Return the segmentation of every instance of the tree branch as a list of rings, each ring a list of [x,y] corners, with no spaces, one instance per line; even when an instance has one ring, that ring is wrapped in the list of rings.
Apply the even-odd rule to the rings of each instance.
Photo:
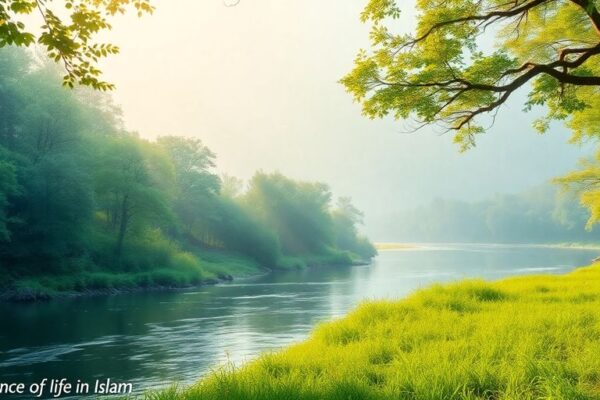
[[[554,1],[556,0],[533,0],[520,5],[515,4],[515,6],[506,10],[494,10],[482,15],[471,15],[450,20],[440,22],[433,25],[422,35],[404,44],[402,47],[411,46],[424,40],[436,31],[446,26],[467,22],[475,21],[492,23],[498,20],[513,17],[525,13],[529,10],[538,6],[546,2]],[[584,0],[571,0],[574,1],[586,1]]]

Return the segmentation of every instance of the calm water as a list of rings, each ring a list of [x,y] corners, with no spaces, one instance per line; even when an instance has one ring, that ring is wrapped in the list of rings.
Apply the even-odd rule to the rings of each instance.
[[[318,269],[273,274],[187,292],[149,293],[54,301],[46,303],[23,305],[0,304],[0,381],[36,382],[44,378],[64,378],[87,381],[103,378],[132,382],[136,391],[173,381],[190,382],[226,360],[237,363],[250,359],[265,350],[276,349],[305,338],[314,325],[343,315],[359,303],[367,299],[398,298],[432,282],[449,281],[467,277],[497,279],[507,275],[541,273],[563,273],[586,263],[598,255],[599,251],[554,249],[520,246],[461,245],[438,245],[415,250],[382,252],[371,266]]]

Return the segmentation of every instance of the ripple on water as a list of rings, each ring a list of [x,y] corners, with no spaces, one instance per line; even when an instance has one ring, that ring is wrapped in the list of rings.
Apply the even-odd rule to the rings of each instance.
[[[100,346],[112,343],[116,338],[116,336],[107,336],[96,340],[74,344],[68,344],[52,345],[28,348],[20,348],[9,350],[5,354],[18,354],[0,362],[0,368],[31,365],[33,364],[51,362],[60,360],[62,356],[72,353],[82,351],[85,347]]]

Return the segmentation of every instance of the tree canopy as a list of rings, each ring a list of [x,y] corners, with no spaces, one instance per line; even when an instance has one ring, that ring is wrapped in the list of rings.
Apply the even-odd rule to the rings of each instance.
[[[46,49],[50,58],[62,63],[66,72],[63,78],[63,85],[71,87],[77,84],[88,86],[100,90],[109,90],[114,88],[113,84],[103,81],[97,65],[99,59],[119,52],[119,48],[114,44],[99,42],[95,40],[100,31],[111,30],[110,19],[118,14],[123,14],[132,9],[140,15],[152,13],[153,7],[148,0],[70,0],[55,2],[48,0],[0,0],[0,48],[7,45],[28,46],[37,43]],[[30,26],[22,21],[22,17],[28,15],[37,16],[38,26]]]
[[[415,32],[408,34],[395,30],[401,11],[396,0],[370,0],[361,15],[362,21],[371,23],[371,51],[361,50],[355,60],[354,69],[341,80],[346,88],[362,106],[364,114],[372,118],[392,115],[398,119],[416,119],[418,127],[429,124],[439,124],[446,130],[455,132],[455,140],[463,150],[475,145],[475,135],[485,131],[485,127],[502,105],[521,87],[530,91],[524,109],[542,105],[547,107],[548,113],[534,124],[540,132],[547,131],[550,120],[565,120],[573,132],[573,141],[597,136],[600,131],[600,119],[596,111],[600,105],[600,3],[596,0],[416,0],[417,23]],[[486,38],[495,36],[495,46],[486,45]],[[491,114],[491,119],[486,121],[484,114]]]

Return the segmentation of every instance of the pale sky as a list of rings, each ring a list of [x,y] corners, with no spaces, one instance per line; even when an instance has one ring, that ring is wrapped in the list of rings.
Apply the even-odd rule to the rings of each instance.
[[[573,168],[577,159],[590,150],[567,144],[568,131],[558,125],[549,135],[540,136],[531,129],[532,116],[521,113],[522,103],[514,101],[503,108],[494,127],[480,140],[476,149],[460,155],[450,135],[439,136],[433,128],[405,135],[406,124],[392,121],[371,121],[361,116],[360,108],[337,82],[350,69],[357,49],[368,46],[368,27],[359,22],[359,13],[368,0],[243,0],[235,7],[225,7],[223,0],[153,0],[157,9],[154,15],[139,19],[133,16],[118,17],[109,39],[120,46],[122,52],[103,64],[106,79],[118,85],[113,98],[122,106],[127,127],[145,137],[172,134],[198,137],[217,154],[218,171],[247,179],[257,170],[278,171],[297,179],[324,181],[329,184],[336,195],[351,196],[367,216],[366,231],[379,241],[377,222],[390,213],[441,197],[459,199],[481,199],[497,193],[513,193],[542,183]],[[412,16],[410,9],[398,23],[402,30],[411,26]]]

